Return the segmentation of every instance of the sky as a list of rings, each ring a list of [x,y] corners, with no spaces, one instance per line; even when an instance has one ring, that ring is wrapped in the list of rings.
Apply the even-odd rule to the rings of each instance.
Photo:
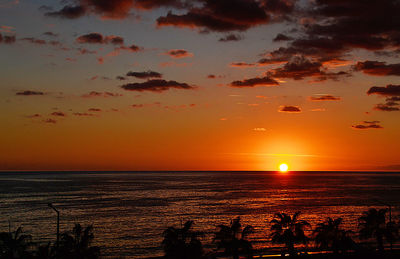
[[[400,170],[400,62],[400,0],[191,0],[0,0],[0,170],[277,170],[280,163],[287,163],[290,170]]]

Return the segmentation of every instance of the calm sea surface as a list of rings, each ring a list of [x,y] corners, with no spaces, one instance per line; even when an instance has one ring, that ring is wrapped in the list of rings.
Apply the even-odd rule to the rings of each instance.
[[[196,229],[214,232],[218,224],[228,224],[233,217],[241,216],[244,225],[249,224],[253,225],[257,231],[253,237],[257,242],[256,247],[268,246],[267,238],[268,223],[276,212],[302,212],[302,218],[308,220],[313,226],[328,217],[343,217],[345,227],[354,229],[357,225],[357,218],[370,207],[385,207],[381,202],[393,204],[393,215],[399,215],[400,195],[400,173],[304,172],[291,172],[285,175],[275,172],[109,172],[81,172],[54,172],[38,173],[18,172],[8,173],[2,172],[0,176],[0,231],[8,231],[9,223],[13,229],[22,225],[25,232],[33,235],[34,239],[41,241],[54,241],[56,226],[56,215],[47,205],[50,201],[61,211],[61,231],[70,230],[74,223],[94,224],[96,244],[101,245],[104,256],[134,258],[144,258],[148,256],[161,255],[161,233],[168,226],[173,225],[178,226],[186,220],[194,220]]]

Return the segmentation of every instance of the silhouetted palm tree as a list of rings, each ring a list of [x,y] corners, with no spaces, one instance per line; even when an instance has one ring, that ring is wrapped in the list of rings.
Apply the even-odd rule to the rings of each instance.
[[[83,229],[80,224],[75,224],[75,225],[71,233],[67,232],[63,233],[61,237],[59,250],[57,252],[57,257],[62,258],[90,259],[95,259],[99,257],[100,251],[99,247],[91,246],[93,239],[94,239],[93,228],[91,225]]]
[[[197,231],[192,231],[193,221],[187,221],[182,228],[168,227],[163,233],[164,240],[163,238],[162,244],[165,254],[165,258],[184,259],[192,259],[202,258],[203,254],[203,249],[201,241],[200,242],[199,237],[204,236],[203,232]]]
[[[363,214],[359,219],[359,234],[361,239],[365,239],[375,237],[378,245],[378,249],[380,252],[384,252],[384,247],[383,240],[385,237],[389,242],[394,240],[397,230],[396,225],[392,222],[386,223],[386,215],[387,209],[378,209],[372,208],[367,211],[363,213]]]
[[[19,227],[16,231],[12,232],[4,232],[0,233],[0,258],[14,259],[15,258],[30,258],[31,254],[28,250],[32,245],[31,239],[31,235],[24,235],[21,227]]]
[[[271,229],[273,232],[271,235],[273,243],[285,244],[286,248],[287,248],[291,256],[296,255],[295,244],[308,244],[309,238],[305,235],[304,231],[306,227],[310,227],[310,225],[307,221],[298,219],[300,212],[296,212],[292,218],[290,215],[283,213],[276,213],[274,219],[269,223],[272,223]]]
[[[247,240],[248,235],[254,232],[254,228],[248,224],[243,230],[240,221],[240,216],[231,221],[230,226],[222,225],[218,225],[219,231],[215,235],[214,241],[217,243],[217,249],[224,249],[225,253],[233,256],[234,259],[239,258],[239,254],[244,253],[250,258],[252,258],[252,247],[251,242]]]
[[[52,259],[56,258],[56,251],[54,247],[53,246],[52,247],[50,242],[46,243],[48,244],[43,245],[39,245],[36,250],[34,254],[34,258],[41,259]]]
[[[334,220],[330,217],[324,222],[318,224],[314,231],[314,239],[316,244],[318,248],[323,249],[331,249],[336,255],[340,251],[344,252],[353,247],[354,243],[350,235],[352,231],[347,231],[340,228],[342,222],[342,218],[338,218]]]

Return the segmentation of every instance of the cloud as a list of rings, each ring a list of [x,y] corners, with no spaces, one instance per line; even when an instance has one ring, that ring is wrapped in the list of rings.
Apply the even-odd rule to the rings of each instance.
[[[317,81],[323,81],[329,79],[337,80],[340,76],[348,76],[349,74],[343,71],[337,72],[328,72],[323,68],[322,63],[316,61],[312,61],[302,56],[296,56],[283,66],[283,67],[271,70],[269,72],[270,75],[275,78],[290,78],[296,80],[301,80],[307,77],[311,77],[316,78]]]
[[[43,117],[39,114],[34,114],[25,116],[27,118],[38,118]]]
[[[67,115],[65,113],[61,112],[54,112],[50,114],[53,116],[64,117]]]
[[[216,77],[216,75],[212,74],[210,74],[206,77],[209,79],[215,79]]]
[[[51,37],[58,37],[58,34],[50,31],[46,31],[48,32],[44,32],[43,35]]]
[[[240,35],[236,34],[231,34],[227,35],[225,37],[221,37],[218,41],[223,42],[235,41],[239,41],[243,39],[244,38]]]
[[[79,18],[86,14],[86,10],[83,6],[79,5],[74,6],[72,5],[67,5],[58,11],[53,11],[47,12],[46,11],[45,16],[51,17],[55,17],[69,19],[74,19]]]
[[[385,96],[400,96],[400,85],[391,85],[391,84],[384,87],[374,86],[370,88],[367,92],[368,95],[375,94]]]
[[[251,0],[225,0],[213,1],[209,0],[207,1],[202,1],[203,5],[199,7],[192,7],[187,13],[181,14],[174,14],[170,12],[165,16],[159,17],[157,20],[157,27],[167,26],[197,28],[201,30],[205,30],[221,32],[236,31],[244,31],[255,26],[268,23],[270,21],[270,17],[259,1]]]
[[[76,41],[79,43],[84,44],[82,43],[99,44],[108,44],[121,45],[124,43],[124,39],[122,37],[118,36],[111,35],[109,36],[103,36],[102,34],[98,33],[90,33],[88,34],[82,35],[77,38]]]
[[[292,38],[286,35],[280,33],[272,40],[275,42],[284,41],[288,41],[292,40]]]
[[[91,117],[92,116],[96,116],[94,114],[83,112],[77,112],[73,113],[74,116],[78,116],[83,117],[87,116]]]
[[[88,111],[91,112],[100,112],[103,111],[99,108],[89,108]]]
[[[130,91],[138,91],[142,92],[143,91],[160,92],[168,90],[172,88],[179,89],[194,89],[195,87],[190,85],[186,83],[181,83],[174,81],[169,81],[158,79],[152,79],[154,80],[149,80],[145,82],[139,83],[132,83],[126,84],[121,86],[122,89]]]
[[[231,82],[229,85],[232,87],[246,87],[265,86],[270,86],[279,85],[279,83],[274,79],[268,76],[264,76],[266,77],[259,77],[247,79],[236,81]]]
[[[122,94],[109,92],[102,92],[92,91],[87,94],[82,95],[82,97],[86,98],[97,97],[106,97],[104,98],[111,97],[118,97],[123,96]]]
[[[364,121],[359,124],[350,126],[354,129],[362,130],[367,129],[382,129],[384,128],[380,125],[380,121]]]
[[[155,103],[143,104],[134,104],[130,106],[133,108],[139,108],[150,107],[155,106],[159,106],[162,104],[159,102],[153,102]]]
[[[85,48],[77,48],[77,52],[78,51],[80,55],[91,54],[97,54],[97,51],[95,51],[89,50]]]
[[[63,18],[70,19],[76,19],[89,14],[99,15],[103,19],[123,19],[129,17],[133,8],[139,9],[143,9],[147,10],[162,7],[169,7],[182,8],[188,5],[179,0],[108,0],[76,0],[73,5],[69,4],[65,6],[61,9],[57,11],[45,10],[47,11],[46,16]]]
[[[316,96],[318,97],[312,96],[309,98],[311,101],[337,101],[341,100],[341,97],[337,97],[330,95],[324,95],[320,96]]]
[[[57,121],[53,119],[50,118],[48,119],[43,120],[43,122],[48,123],[54,124],[58,122]]]
[[[382,103],[375,105],[373,109],[379,111],[384,111],[388,112],[395,111],[400,111],[400,85],[388,85],[385,87],[381,87],[375,86],[370,88],[367,92],[368,95],[374,94],[382,96],[386,96],[386,103]]]
[[[357,64],[353,68],[357,71],[361,71],[366,74],[378,76],[384,76],[393,75],[400,76],[400,63],[396,64],[386,64],[386,62],[372,61],[367,61],[363,62],[357,62]]]
[[[16,93],[16,95],[30,96],[35,95],[44,95],[45,93],[40,91],[26,90],[25,91],[21,91]]]
[[[168,55],[173,58],[180,58],[193,57],[193,53],[191,53],[183,49],[173,49],[163,54]]]
[[[398,103],[388,103],[384,104],[378,104],[374,106],[374,110],[381,111],[389,112],[396,111],[400,111],[400,107]]]
[[[255,65],[255,64],[243,62],[234,62],[230,64],[230,67],[241,68],[254,67]]]
[[[131,71],[126,74],[126,76],[134,77],[142,79],[155,78],[162,78],[162,74],[154,71],[148,70],[149,71],[139,72],[133,72]]]
[[[297,106],[293,106],[285,105],[286,106],[281,106],[279,110],[279,112],[297,113],[300,113],[301,112],[301,108]]]
[[[15,43],[16,41],[16,36],[14,35],[2,35],[0,32],[0,43],[11,44]]]

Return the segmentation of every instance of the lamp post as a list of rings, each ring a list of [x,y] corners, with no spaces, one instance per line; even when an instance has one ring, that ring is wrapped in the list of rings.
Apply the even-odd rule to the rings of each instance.
[[[54,207],[52,203],[48,203],[48,206],[54,210],[57,214],[57,232],[56,247],[58,250],[59,242],[59,211]]]

